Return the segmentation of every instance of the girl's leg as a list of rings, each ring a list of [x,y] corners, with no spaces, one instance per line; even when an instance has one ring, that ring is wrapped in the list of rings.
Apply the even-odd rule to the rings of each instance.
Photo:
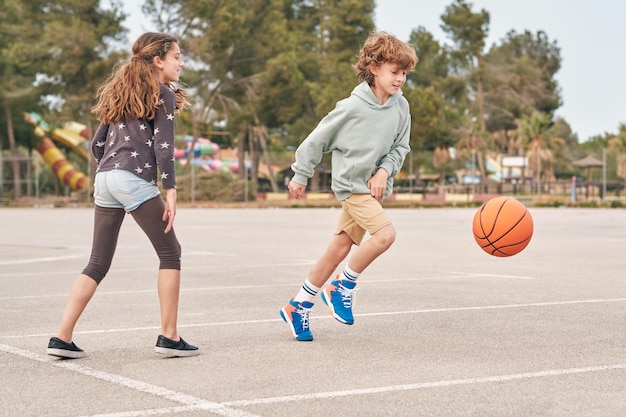
[[[72,340],[73,331],[77,321],[95,292],[98,285],[93,279],[84,274],[80,274],[72,289],[69,297],[61,320],[61,324],[55,336],[69,344]]]
[[[166,337],[175,341],[179,339],[177,328],[177,319],[179,299],[180,279],[180,270],[170,269],[160,269],[158,275],[158,290],[160,306],[162,330],[161,334]]]
[[[131,212],[135,220],[149,238],[160,260],[160,266],[158,276],[158,291],[160,304],[162,331],[162,335],[173,340],[178,340],[177,324],[180,284],[180,264],[181,248],[173,229],[167,233],[163,233],[168,222],[163,222],[162,217],[165,208],[162,198],[159,196],[146,201],[135,210]]]
[[[94,212],[94,230],[91,256],[88,265],[79,276],[71,291],[61,320],[61,324],[57,333],[57,337],[67,342],[71,342],[74,328],[80,316],[96,290],[100,282],[108,272],[115,250],[121,226],[125,213],[123,209],[107,208],[96,206]]]

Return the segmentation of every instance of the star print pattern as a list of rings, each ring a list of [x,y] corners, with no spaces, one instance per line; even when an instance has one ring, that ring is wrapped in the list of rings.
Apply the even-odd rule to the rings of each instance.
[[[143,119],[126,119],[109,125],[101,124],[96,132],[92,141],[92,152],[98,164],[98,171],[107,171],[117,169],[122,169],[131,172],[152,184],[156,184],[159,171],[163,189],[176,188],[176,180],[174,150],[174,123],[175,95],[173,91],[163,84],[161,90],[161,105],[157,110],[154,120],[150,121]]]

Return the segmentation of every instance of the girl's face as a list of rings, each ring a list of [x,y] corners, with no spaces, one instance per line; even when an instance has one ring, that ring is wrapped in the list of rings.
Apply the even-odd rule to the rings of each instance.
[[[159,57],[154,57],[154,64],[158,70],[159,74],[159,82],[164,83],[175,82],[179,80],[180,72],[185,65],[181,55],[180,48],[177,43],[173,43],[172,46],[163,59]]]
[[[406,81],[407,71],[399,69],[398,65],[390,63],[384,63],[379,65],[372,67],[371,71],[374,76],[374,81],[371,87],[376,97],[380,100],[381,104],[384,104],[390,96],[398,93]]]

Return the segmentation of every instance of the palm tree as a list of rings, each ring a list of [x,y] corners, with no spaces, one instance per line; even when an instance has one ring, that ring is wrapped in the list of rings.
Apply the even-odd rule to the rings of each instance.
[[[535,111],[529,116],[524,117],[520,119],[518,124],[521,135],[526,143],[528,160],[528,166],[533,173],[533,177],[537,185],[537,193],[541,192],[541,180],[550,182],[555,180],[553,168],[554,157],[552,151],[548,145],[552,141],[547,134],[552,124],[551,118],[549,114]]]
[[[609,139],[609,151],[615,152],[616,156],[617,164],[617,175],[622,178],[626,179],[626,124],[621,123],[619,127],[619,131],[617,135]]]

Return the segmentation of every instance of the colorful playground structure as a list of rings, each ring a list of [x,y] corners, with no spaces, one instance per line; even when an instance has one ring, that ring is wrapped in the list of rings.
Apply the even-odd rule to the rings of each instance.
[[[73,190],[80,191],[86,189],[89,183],[89,177],[84,173],[79,170],[69,161],[55,144],[57,142],[67,147],[79,155],[86,161],[89,157],[87,146],[88,140],[88,135],[86,126],[76,122],[68,122],[59,127],[53,127],[49,125],[35,112],[25,113],[25,120],[35,126],[35,135],[40,138],[33,146],[41,155],[45,163],[48,164],[59,179]]]
[[[185,136],[184,139],[186,145],[184,149],[175,148],[174,155],[181,165],[186,165],[189,158],[189,153],[193,152],[192,164],[208,171],[219,171],[235,173],[239,173],[239,161],[231,148],[222,149],[216,144],[205,138],[197,138],[193,150],[191,150],[193,139],[191,136]],[[246,169],[250,170],[250,161],[246,161]]]

